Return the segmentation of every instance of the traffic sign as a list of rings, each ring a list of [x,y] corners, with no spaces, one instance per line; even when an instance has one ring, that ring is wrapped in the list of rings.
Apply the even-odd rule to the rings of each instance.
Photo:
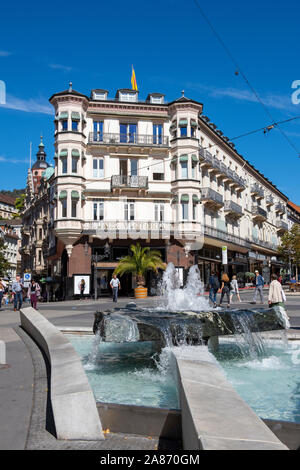
[[[27,281],[31,281],[31,273],[24,273],[24,276],[23,276],[25,283]]]

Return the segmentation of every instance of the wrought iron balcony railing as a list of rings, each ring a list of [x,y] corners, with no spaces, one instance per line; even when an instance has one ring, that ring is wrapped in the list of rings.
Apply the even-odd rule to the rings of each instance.
[[[277,203],[275,206],[275,211],[278,212],[282,213],[283,215],[286,211],[286,209],[284,205],[285,204],[280,203]]]
[[[283,231],[287,231],[288,229],[288,225],[285,221],[281,220],[278,220],[276,223],[277,230],[278,229]]]
[[[251,185],[251,193],[262,198],[264,197],[264,191],[257,183]]]
[[[267,213],[264,209],[257,205],[252,205],[252,214],[254,218],[267,219]]]
[[[206,187],[201,189],[201,199],[204,201],[215,203],[220,206],[224,205],[223,204],[223,199],[222,195],[221,195],[214,190],[209,187]]]
[[[114,188],[128,188],[147,189],[148,187],[148,178],[147,176],[127,175],[113,175],[111,178],[111,187]]]
[[[89,132],[89,143],[109,145],[121,144],[126,145],[135,145],[156,146],[168,147],[169,141],[168,137],[157,135],[146,135],[135,133],[129,133],[125,134],[119,133],[111,133],[93,132]]]
[[[237,216],[241,216],[243,215],[243,211],[242,206],[241,206],[233,201],[229,200],[226,200],[224,203],[224,211],[228,213],[231,213]]]

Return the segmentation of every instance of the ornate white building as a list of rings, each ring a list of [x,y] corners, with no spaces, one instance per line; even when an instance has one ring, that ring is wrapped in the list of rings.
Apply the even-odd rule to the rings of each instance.
[[[144,101],[139,100],[138,91],[119,89],[114,98],[110,98],[108,91],[100,89],[92,90],[90,97],[75,91],[70,83],[69,89],[53,95],[50,99],[55,111],[55,172],[52,191],[53,217],[53,228],[59,248],[52,260],[61,262],[61,274],[66,283],[65,295],[73,295],[73,275],[97,275],[97,287],[105,291],[112,271],[121,257],[129,253],[129,245],[137,242],[160,250],[166,262],[171,261],[182,270],[197,261],[205,282],[211,269],[220,273],[222,269],[221,246],[227,246],[229,272],[243,272],[260,268],[267,277],[271,270],[280,269],[275,253],[281,236],[287,228],[286,197],[236,150],[234,145],[203,113],[203,104],[183,96],[168,104],[161,93],[150,93]],[[134,286],[129,276],[123,283],[126,293]]]

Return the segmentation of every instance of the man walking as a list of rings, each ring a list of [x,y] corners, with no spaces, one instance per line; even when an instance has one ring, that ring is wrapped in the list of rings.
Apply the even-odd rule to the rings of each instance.
[[[16,279],[12,284],[12,291],[14,295],[14,311],[19,310],[21,309],[22,305],[23,298],[22,293],[23,287],[24,287],[21,281],[20,275],[18,275],[17,274]]]
[[[113,295],[113,302],[117,302],[118,295],[118,291],[121,287],[119,279],[117,278],[115,274],[113,274],[113,276],[110,282],[110,285],[112,289]]]
[[[216,276],[215,272],[211,272],[211,275],[209,279],[209,299],[210,299],[212,303],[214,308],[217,306],[216,299],[217,293],[220,287],[220,284],[217,276]]]
[[[258,270],[256,270],[255,273],[256,276],[255,281],[255,290],[252,304],[256,304],[256,302],[257,294],[259,293],[262,305],[264,303],[263,300],[263,295],[264,279],[262,275],[260,275]]]

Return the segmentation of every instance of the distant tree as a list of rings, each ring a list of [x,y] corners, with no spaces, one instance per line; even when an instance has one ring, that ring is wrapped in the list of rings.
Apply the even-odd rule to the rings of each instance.
[[[298,279],[298,268],[300,264],[300,227],[298,224],[294,224],[292,228],[282,236],[281,240],[281,244],[278,248],[278,253],[281,258],[288,263],[295,266],[296,276],[297,281]]]
[[[20,196],[21,194],[25,193],[25,189],[14,189],[12,190],[0,190],[0,194],[6,195],[12,197],[12,198],[16,198]]]
[[[9,270],[10,265],[5,256],[5,243],[3,238],[1,236],[0,238],[0,276],[2,276],[2,277],[6,275],[8,268]]]
[[[17,197],[15,201],[15,205],[16,213],[14,214],[14,218],[19,217],[24,208],[25,200],[25,193],[23,193],[18,197]]]

